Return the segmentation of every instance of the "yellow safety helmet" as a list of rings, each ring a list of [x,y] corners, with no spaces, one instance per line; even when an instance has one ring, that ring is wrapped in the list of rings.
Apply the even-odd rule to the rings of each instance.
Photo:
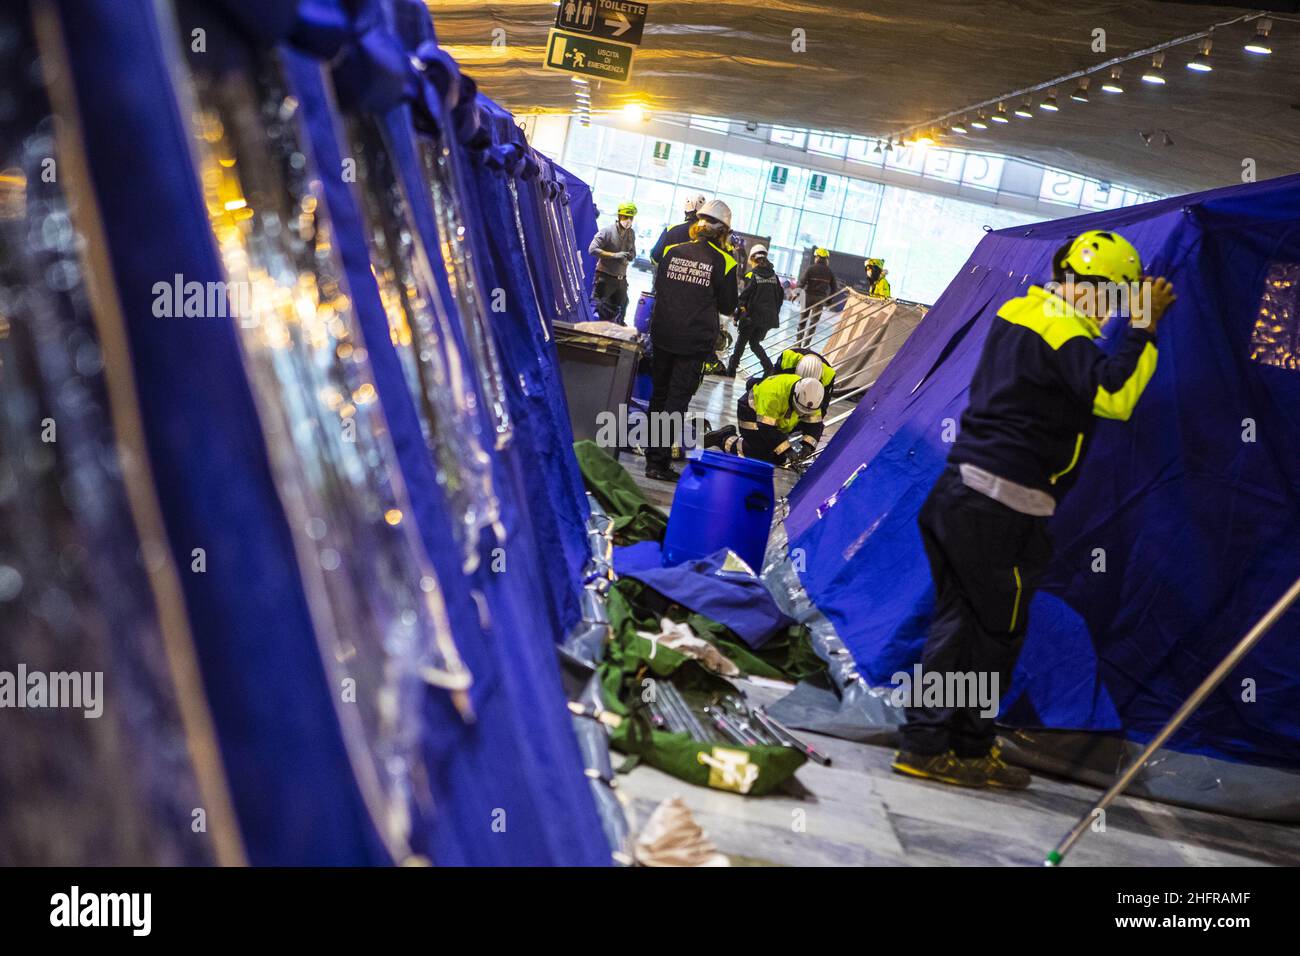
[[[631,202],[625,202],[618,207],[618,216],[624,216],[635,217],[637,213],[637,208],[635,204]]]
[[[824,248],[817,248],[814,253],[815,257],[820,258],[829,258],[830,252]]]
[[[1089,277],[1124,284],[1135,283],[1142,278],[1142,265],[1139,253],[1133,245],[1117,233],[1099,230],[1090,230],[1081,234],[1071,242],[1065,254],[1057,264],[1062,271],[1081,277]]]

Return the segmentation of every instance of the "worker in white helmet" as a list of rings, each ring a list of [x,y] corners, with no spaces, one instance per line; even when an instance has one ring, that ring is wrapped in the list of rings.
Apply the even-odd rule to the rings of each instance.
[[[836,379],[836,369],[824,356],[813,350],[796,346],[792,346],[783,350],[773,363],[773,367],[764,377],[793,373],[802,378],[814,378],[823,385],[823,398],[820,413],[802,420],[798,429],[801,437],[800,457],[808,457],[819,447],[823,436],[825,418],[829,411]]]
[[[701,381],[706,360],[717,361],[713,351],[720,332],[720,315],[734,315],[738,299],[737,262],[726,249],[731,226],[731,212],[727,204],[714,200],[703,205],[690,229],[691,240],[667,247],[655,274],[655,301],[650,324],[652,393],[649,405],[652,439],[646,450],[646,477],[673,482],[680,475],[671,469],[673,420],[684,423],[690,402]]]
[[[656,267],[662,258],[665,249],[669,246],[690,240],[689,230],[691,225],[696,221],[698,210],[708,201],[703,194],[693,194],[686,199],[684,208],[685,214],[685,220],[665,229],[653,247],[650,256],[652,262]]]
[[[802,434],[805,424],[820,421],[825,389],[817,378],[801,378],[798,374],[785,373],[771,376],[758,382],[739,400],[737,408],[738,426],[727,426],[706,436],[705,445],[742,457],[758,459],[781,465],[789,464],[795,458],[793,438]]]
[[[738,312],[738,333],[736,342],[726,373],[727,377],[734,377],[747,345],[759,360],[765,375],[773,370],[773,363],[759,344],[766,334],[779,325],[781,307],[786,296],[780,280],[768,259],[768,250],[760,244],[753,247],[749,255],[749,269],[744,276],[745,286],[740,295]]]

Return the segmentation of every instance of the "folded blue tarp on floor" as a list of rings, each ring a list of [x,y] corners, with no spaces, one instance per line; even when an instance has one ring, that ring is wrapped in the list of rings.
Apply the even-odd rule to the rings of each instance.
[[[1136,244],[1150,274],[1170,277],[1180,298],[1160,327],[1158,368],[1130,423],[1100,421],[1078,484],[1050,523],[1057,553],[1031,606],[1029,635],[1000,719],[1017,726],[1119,731],[1135,741],[1149,739],[1300,572],[1300,175],[1073,218],[1003,230],[988,235],[792,495],[788,543],[807,558],[802,583],[875,685],[917,662],[933,604],[932,584],[916,524],[917,512],[946,457],[945,431],[956,425],[967,402],[968,383],[997,308],[1050,276],[1050,256],[1065,240],[1087,229],[1116,229]],[[1175,750],[1252,763],[1300,768],[1300,608],[1293,608],[1172,740]]]

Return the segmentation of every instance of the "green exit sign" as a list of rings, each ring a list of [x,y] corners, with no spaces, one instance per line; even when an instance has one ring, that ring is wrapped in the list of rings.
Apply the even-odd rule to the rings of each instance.
[[[549,35],[546,58],[543,64],[544,69],[561,71],[624,84],[630,79],[634,52],[637,48],[628,44],[594,38],[552,29]]]
[[[812,174],[810,181],[810,191],[817,193],[825,193],[827,186],[827,176],[823,174]]]
[[[789,172],[789,167],[773,166],[770,177],[770,181],[773,185],[784,186],[788,182]]]
[[[654,151],[653,155],[655,160],[665,161],[669,160],[671,151],[671,142],[656,141],[654,145]]]
[[[694,153],[693,166],[698,169],[705,170],[709,168],[711,157],[710,151],[697,149]]]

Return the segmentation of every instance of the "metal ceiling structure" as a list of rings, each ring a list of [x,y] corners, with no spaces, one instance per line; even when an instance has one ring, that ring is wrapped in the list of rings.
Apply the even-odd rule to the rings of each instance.
[[[1020,91],[1265,10],[1236,4],[1082,0],[1066,5],[1045,0],[869,0],[767,0],[691,0],[684,2],[649,1],[649,16],[630,84],[591,83],[591,108],[598,112],[637,102],[652,113],[699,114],[796,128],[820,129],[876,138],[891,136],[972,105]],[[1140,81],[1150,56],[1123,65],[1123,94],[1105,94],[1098,88],[1107,71],[1093,75],[1088,104],[1070,102],[1073,84],[1055,90],[1061,111],[1047,114],[1036,107],[1046,90],[1034,94],[1033,117],[949,137],[952,145],[994,151],[1161,193],[1178,193],[1241,182],[1247,159],[1260,179],[1300,171],[1300,18],[1292,1],[1272,8],[1271,56],[1243,52],[1259,22],[1237,22],[1214,31],[1210,73],[1185,69],[1200,47],[1194,40],[1165,50],[1163,86]],[[516,112],[570,111],[575,105],[572,83],[562,74],[542,70],[547,33],[557,10],[553,2],[428,0],[440,41],[488,93]],[[1097,29],[1104,31],[1105,51],[1094,51]]]

